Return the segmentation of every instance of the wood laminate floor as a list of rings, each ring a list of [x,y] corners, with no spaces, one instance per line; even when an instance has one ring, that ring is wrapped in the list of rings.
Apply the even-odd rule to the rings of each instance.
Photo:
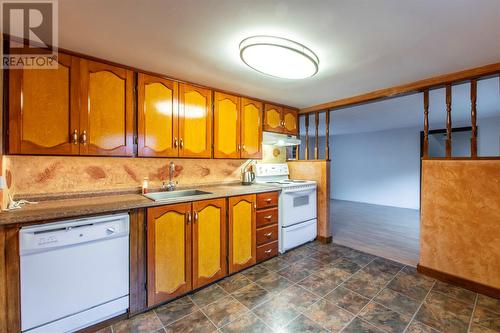
[[[330,216],[332,220],[333,238],[334,243],[350,247],[355,249],[410,265],[416,266],[419,258],[419,211],[417,210],[369,204],[356,202],[337,200],[331,200]]]

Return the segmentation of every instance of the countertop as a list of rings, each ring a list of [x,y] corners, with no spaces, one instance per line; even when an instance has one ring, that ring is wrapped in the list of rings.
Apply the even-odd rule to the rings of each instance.
[[[232,185],[219,185],[190,187],[211,193],[200,195],[175,198],[162,201],[156,202],[138,194],[106,195],[85,197],[69,199],[52,200],[42,201],[36,204],[26,205],[19,209],[0,213],[0,226],[19,224],[33,224],[37,223],[50,222],[54,220],[106,213],[126,211],[131,209],[152,207],[178,203],[204,200],[217,198],[275,191],[281,191],[279,187],[264,185],[251,185],[247,186],[230,184]]]

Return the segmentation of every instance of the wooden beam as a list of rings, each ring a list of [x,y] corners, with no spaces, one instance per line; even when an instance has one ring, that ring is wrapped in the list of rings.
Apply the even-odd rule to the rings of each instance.
[[[477,81],[478,80],[475,79],[471,80],[471,89],[470,93],[471,103],[471,125],[472,129],[471,136],[471,157],[476,158],[477,156],[477,112],[476,108],[477,104],[476,105],[477,99]]]
[[[330,116],[330,112],[328,109],[325,114],[325,120],[326,132],[325,141],[326,139],[325,146],[325,160],[330,161],[330,157],[329,140],[329,132]]]
[[[315,115],[315,144],[314,155],[314,159],[317,160],[319,159],[319,153],[318,149],[319,141],[319,133],[318,129],[319,123],[319,112],[316,112]]]
[[[429,91],[427,88],[424,92],[424,132],[423,153],[423,157],[426,158],[428,157],[429,149],[429,136],[428,138],[429,132],[429,122],[428,118],[429,110]]]
[[[300,140],[300,118],[305,116],[300,116],[300,114],[297,118],[297,135]],[[295,147],[296,160],[300,160],[300,144]]]
[[[304,155],[304,159],[307,160],[309,159],[309,115],[306,115],[305,118],[305,146]]]
[[[429,78],[405,84],[378,90],[367,93],[332,101],[324,103],[301,109],[299,113],[308,113],[328,109],[335,109],[386,98],[390,98],[411,93],[421,92],[425,89],[430,89],[439,88],[448,84],[458,84],[466,81],[500,73],[500,62],[496,63],[474,68]]]
[[[452,123],[451,110],[452,96],[451,85],[449,84],[447,85],[446,86],[446,156],[447,158],[451,157],[452,153]]]

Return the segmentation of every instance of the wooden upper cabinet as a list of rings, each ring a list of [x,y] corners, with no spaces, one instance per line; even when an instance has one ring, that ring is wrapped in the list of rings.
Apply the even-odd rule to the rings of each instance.
[[[298,111],[286,108],[284,108],[283,111],[283,132],[286,134],[294,135],[298,135]]]
[[[262,157],[262,115],[263,103],[245,98],[241,98],[241,158],[251,158],[258,159]]]
[[[256,225],[255,219],[256,213],[256,194],[232,197],[229,198],[229,231],[228,235],[229,245],[229,274],[237,272],[256,263],[256,241],[255,243]]]
[[[180,84],[179,91],[179,155],[181,157],[187,157],[210,158],[212,149],[212,90],[186,84]]]
[[[214,94],[214,158],[240,158],[241,145],[240,140],[240,98],[232,95],[216,92]]]
[[[138,156],[178,157],[178,142],[179,138],[178,127],[178,83],[157,77],[139,73],[137,86],[138,100]]]
[[[59,65],[57,69],[18,69],[9,71],[9,154],[42,154],[65,155],[75,155],[79,153],[79,120],[78,93],[79,85],[78,58],[59,53],[58,58]]]
[[[181,295],[192,289],[191,263],[191,234],[192,228],[191,203],[179,204],[149,208],[147,211],[147,233],[148,291],[147,302],[150,307]]]
[[[80,140],[81,144],[80,153],[86,155],[103,155],[132,156],[133,154],[133,72],[122,68],[88,60],[82,59],[80,63],[81,71],[81,85]]]
[[[281,133],[283,128],[282,125],[282,115],[283,111],[282,107],[277,106],[270,104],[265,104],[264,111],[264,130],[267,131],[276,132]]]
[[[193,289],[195,289],[219,279],[227,275],[226,248],[226,198],[193,202],[193,231],[192,235],[193,239],[192,243],[193,247],[192,252]]]

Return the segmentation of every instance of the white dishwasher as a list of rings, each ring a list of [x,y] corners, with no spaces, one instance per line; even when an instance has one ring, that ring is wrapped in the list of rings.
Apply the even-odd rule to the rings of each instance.
[[[105,216],[72,220],[22,228],[19,235],[20,239],[21,308],[21,328],[23,332],[42,333],[72,332],[126,312],[129,306],[129,214],[117,214]]]

